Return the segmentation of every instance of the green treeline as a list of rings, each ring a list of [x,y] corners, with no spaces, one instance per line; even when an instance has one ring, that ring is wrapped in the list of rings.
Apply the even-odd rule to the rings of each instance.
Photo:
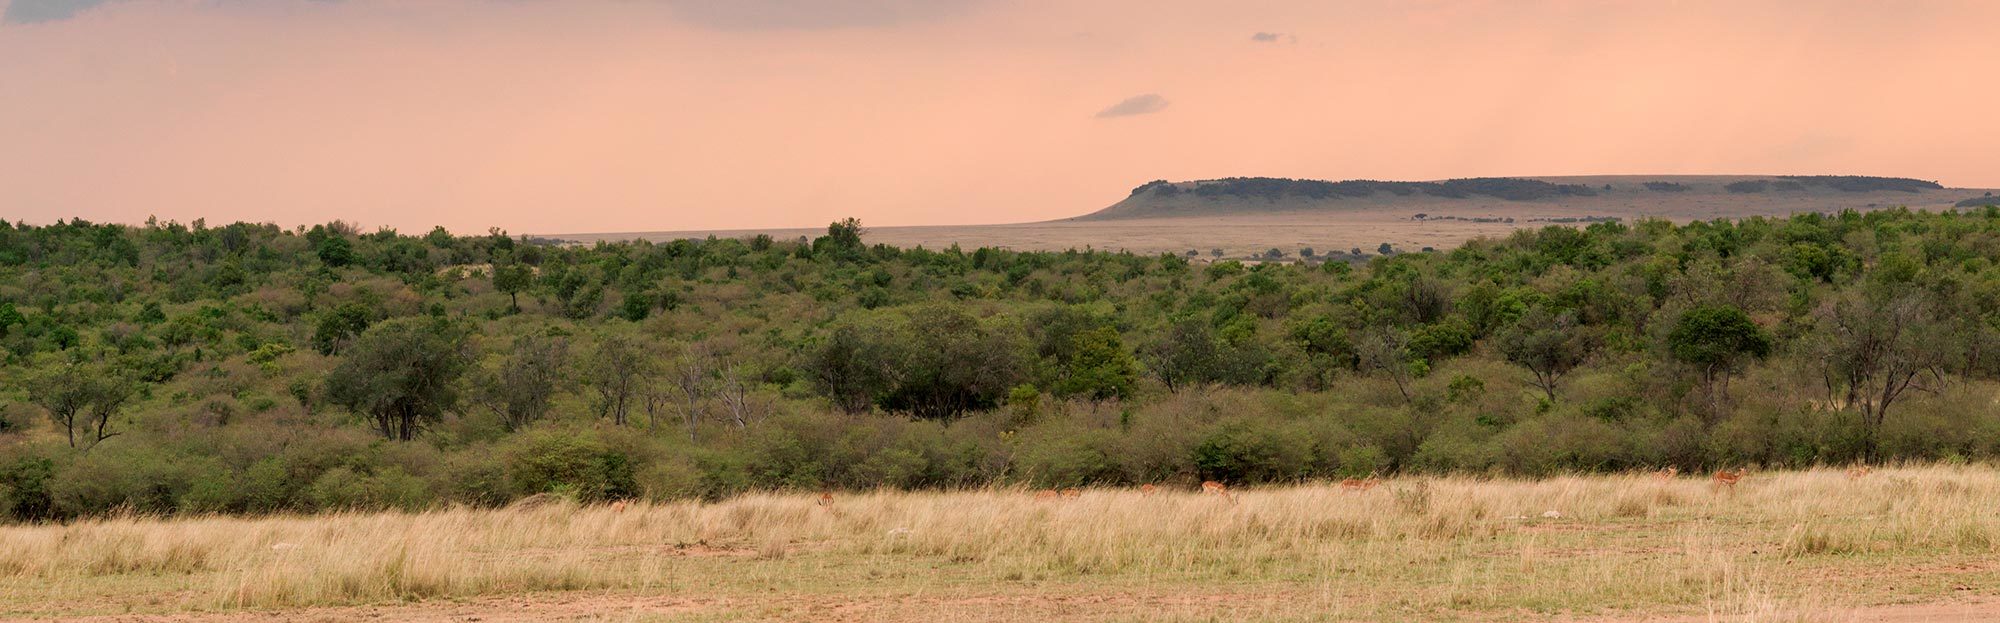
[[[868,247],[858,222],[844,220],[813,240],[719,239],[564,247],[490,235],[364,233],[343,222],[290,231],[266,224],[0,225],[0,516],[33,521],[116,512],[262,512],[500,504],[545,491],[587,499],[717,497],[758,488],[966,487],[1008,482],[1050,486],[1215,480],[1250,483],[1394,472],[1548,473],[1657,467],[1786,466],[1890,460],[1985,460],[2000,455],[2000,266],[2000,208],[1963,213],[1869,212],[1705,222],[1553,226],[1443,252],[1386,255],[1366,262],[1200,263],[1175,255]]]

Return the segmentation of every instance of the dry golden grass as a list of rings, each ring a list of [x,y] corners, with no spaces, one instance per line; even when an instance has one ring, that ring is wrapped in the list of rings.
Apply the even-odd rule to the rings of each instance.
[[[1039,500],[1029,491],[839,494],[825,507],[817,494],[751,495],[723,502],[581,508],[561,501],[528,508],[263,518],[111,519],[0,529],[0,613],[35,616],[264,610],[583,591],[639,599],[689,598],[658,618],[794,618],[785,614],[853,606],[859,620],[1009,620],[1013,618],[1207,620],[1219,614],[1263,620],[1494,619],[1724,613],[1764,620],[1810,619],[1827,608],[1962,598],[2000,592],[2000,472],[1989,467],[1884,468],[1857,480],[1838,470],[1751,474],[1732,491],[1717,490],[1702,476],[1663,481],[1650,473],[1524,481],[1459,477],[1390,479],[1364,492],[1327,484],[1243,490],[1230,500],[1188,491],[1085,490],[1078,499]]]

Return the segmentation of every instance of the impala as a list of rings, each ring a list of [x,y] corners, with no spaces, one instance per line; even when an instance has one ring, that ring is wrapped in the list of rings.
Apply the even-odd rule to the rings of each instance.
[[[1720,487],[1725,487],[1733,492],[1733,488],[1747,473],[1747,468],[1740,468],[1732,472],[1729,470],[1722,470],[1715,473],[1713,477],[1714,483]]]

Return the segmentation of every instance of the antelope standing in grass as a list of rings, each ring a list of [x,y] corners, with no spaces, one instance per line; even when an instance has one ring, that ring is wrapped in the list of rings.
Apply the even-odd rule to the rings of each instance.
[[[1716,472],[1712,478],[1716,486],[1725,488],[1732,492],[1734,487],[1741,479],[1747,475],[1747,469],[1743,468],[1739,468],[1733,472],[1729,470],[1721,470]]]
[[[1154,484],[1148,483],[1142,485],[1139,489],[1142,495],[1149,496],[1156,494],[1158,489]]]
[[[1231,496],[1227,486],[1220,482],[1214,481],[1204,481],[1201,486],[1203,494],[1214,494],[1226,497]]]
[[[1076,488],[1065,488],[1060,491],[1060,494],[1063,499],[1076,499],[1080,497],[1080,489]]]
[[[822,491],[817,498],[817,505],[826,508],[830,508],[833,503],[833,497],[830,491]]]
[[[1679,470],[1677,466],[1668,466],[1659,470],[1655,473],[1655,477],[1662,482],[1670,481],[1674,479],[1678,476]]]
[[[1340,482],[1341,488],[1345,491],[1366,491],[1373,488],[1379,484],[1379,472],[1373,472],[1366,479],[1350,478],[1345,479]]]
[[[1865,477],[1871,473],[1872,469],[1867,466],[1856,466],[1846,470],[1847,477],[1851,480],[1859,479]]]

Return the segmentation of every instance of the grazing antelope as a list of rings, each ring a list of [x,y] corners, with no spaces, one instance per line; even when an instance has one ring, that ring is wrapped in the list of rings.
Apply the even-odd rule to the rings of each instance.
[[[1859,479],[1867,476],[1872,472],[1872,468],[1864,465],[1850,468],[1846,470],[1846,475],[1851,479]]]
[[[1036,492],[1035,497],[1036,500],[1056,500],[1058,497],[1058,493],[1053,490],[1044,490]]]
[[[615,513],[623,512],[629,504],[623,500],[618,500],[609,505],[610,510]]]
[[[1670,481],[1678,476],[1679,470],[1677,466],[1668,466],[1659,470],[1655,474],[1656,478],[1661,481]]]
[[[1142,485],[1140,489],[1141,494],[1145,496],[1150,496],[1156,494],[1158,489],[1154,484],[1147,483]]]
[[[1080,497],[1080,489],[1076,488],[1066,488],[1061,490],[1060,494],[1063,499],[1075,499]]]
[[[1717,487],[1725,487],[1733,492],[1733,488],[1743,477],[1747,475],[1747,469],[1740,468],[1733,472],[1729,470],[1722,470],[1714,473],[1713,480]]]
[[[817,501],[817,505],[826,508],[830,508],[833,503],[833,497],[830,491],[822,491],[818,497]]]

